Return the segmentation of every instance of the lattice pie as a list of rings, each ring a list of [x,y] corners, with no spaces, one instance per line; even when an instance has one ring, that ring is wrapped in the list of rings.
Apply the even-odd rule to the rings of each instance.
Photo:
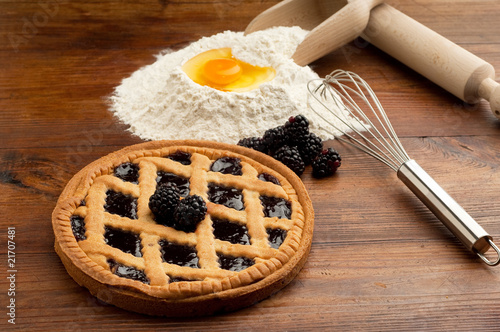
[[[72,178],[61,195],[53,214],[56,250],[70,275],[81,285],[89,289],[92,294],[104,301],[129,310],[152,315],[177,316],[195,316],[235,310],[259,301],[288,284],[297,274],[305,262],[311,244],[313,228],[313,209],[303,184],[293,172],[273,159],[253,150],[233,145],[201,141],[157,141],[132,146],[111,154],[88,165]],[[150,201],[159,187],[169,185],[177,188],[180,202],[197,195],[204,206],[200,220],[189,230],[165,222],[152,212]]]

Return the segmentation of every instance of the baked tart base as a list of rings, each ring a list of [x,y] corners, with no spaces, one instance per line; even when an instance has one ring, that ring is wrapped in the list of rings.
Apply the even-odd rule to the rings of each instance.
[[[256,303],[284,287],[296,276],[306,261],[312,241],[314,217],[312,204],[301,180],[289,169],[272,158],[257,151],[234,145],[206,141],[183,140],[179,141],[154,141],[131,146],[110,154],[86,166],[71,179],[58,200],[52,219],[55,238],[55,249],[71,277],[101,300],[127,310],[150,315],[177,317],[201,316],[233,311]],[[206,203],[207,213],[194,232],[186,232],[158,223],[147,205],[157,186],[173,181],[183,191],[182,196],[200,195]]]

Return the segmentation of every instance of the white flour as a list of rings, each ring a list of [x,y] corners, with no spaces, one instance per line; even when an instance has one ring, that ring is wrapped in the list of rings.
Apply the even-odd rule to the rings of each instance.
[[[111,109],[119,119],[130,126],[130,131],[144,140],[173,139],[201,139],[233,143],[244,137],[262,136],[265,130],[284,124],[291,115],[303,114],[310,120],[312,131],[324,139],[332,137],[318,127],[322,120],[307,107],[307,82],[320,77],[309,68],[296,65],[291,58],[296,48],[308,32],[298,27],[278,27],[245,35],[241,32],[228,31],[204,38],[177,52],[165,52],[157,56],[157,61],[140,69],[122,81],[111,98]],[[182,65],[192,57],[202,52],[223,47],[231,47],[234,57],[256,66],[272,66],[276,71],[276,76],[272,81],[262,84],[260,88],[247,92],[224,92],[194,83],[181,69]]]

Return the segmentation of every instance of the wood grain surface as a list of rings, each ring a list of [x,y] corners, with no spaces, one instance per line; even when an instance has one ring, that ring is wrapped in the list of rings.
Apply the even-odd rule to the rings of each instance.
[[[109,112],[107,98],[122,80],[141,67],[155,61],[155,55],[166,49],[178,50],[199,39],[225,30],[242,31],[257,14],[279,1],[275,0],[168,0],[116,1],[19,0],[0,2],[0,309],[0,330],[47,331],[113,330],[130,331],[142,330],[291,331],[322,330],[373,331],[443,330],[463,331],[500,330],[500,267],[488,267],[465,249],[396,177],[393,172],[368,156],[333,141],[326,142],[342,154],[343,164],[336,176],[327,180],[314,180],[308,169],[302,178],[311,196],[316,211],[315,234],[309,259],[297,278],[282,291],[251,307],[230,314],[198,319],[174,319],[154,318],[124,311],[98,301],[69,277],[54,250],[51,214],[60,193],[71,176],[88,163],[119,148],[142,141],[129,133]],[[378,94],[409,154],[496,239],[500,239],[500,122],[492,115],[487,102],[469,106],[362,40],[357,40],[310,64],[321,77],[338,68],[355,71],[367,80]],[[417,1],[387,0],[391,5],[490,63],[497,69],[496,81],[500,80],[500,2],[496,0],[421,0]],[[15,227],[15,295],[10,295],[8,236],[9,227]],[[15,325],[8,323],[9,303],[15,298]]]

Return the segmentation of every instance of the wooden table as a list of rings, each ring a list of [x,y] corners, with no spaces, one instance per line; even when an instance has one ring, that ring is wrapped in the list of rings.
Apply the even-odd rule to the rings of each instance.
[[[320,181],[312,179],[309,168],[302,177],[316,208],[315,234],[309,259],[297,278],[285,289],[252,307],[222,316],[187,320],[153,318],[127,312],[99,302],[69,277],[54,250],[51,214],[59,194],[72,175],[89,162],[124,146],[141,142],[115,120],[109,111],[106,99],[121,80],[143,66],[154,62],[156,54],[167,48],[178,50],[199,39],[225,30],[242,31],[254,16],[279,1],[273,0],[224,1],[218,0],[190,1],[106,1],[21,0],[0,2],[0,136],[1,140],[0,157],[0,259],[1,329],[41,330],[45,331],[102,329],[111,330],[291,330],[500,330],[500,267],[488,267],[461,245],[451,234],[396,177],[392,171],[365,155],[334,142],[327,142],[342,154],[343,165],[335,177]],[[337,68],[353,70],[368,80],[382,101],[408,153],[493,236],[500,239],[500,122],[492,114],[486,101],[472,106],[464,103],[372,46],[356,41],[315,62],[312,67],[322,76]],[[390,4],[487,61],[500,71],[500,2],[496,0],[440,0],[404,1],[390,0]],[[15,295],[9,295],[8,238],[9,228],[15,230]],[[15,298],[16,326],[8,324],[9,300]]]

